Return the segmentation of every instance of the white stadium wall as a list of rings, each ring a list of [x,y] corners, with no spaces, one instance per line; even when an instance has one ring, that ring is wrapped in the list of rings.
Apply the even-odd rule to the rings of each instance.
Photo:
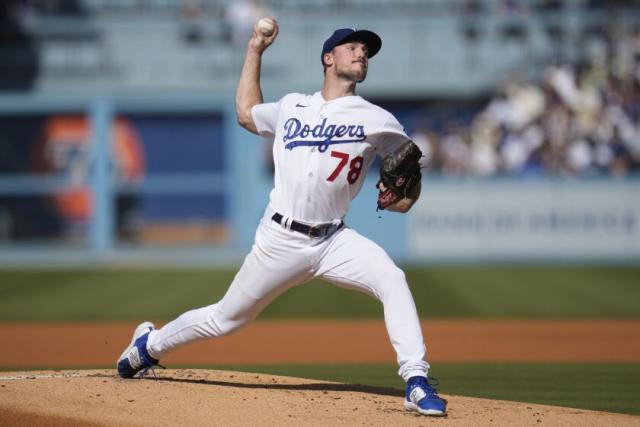
[[[413,259],[425,261],[445,260],[450,261],[522,260],[529,261],[636,261],[640,259],[640,183],[637,179],[625,180],[557,180],[512,181],[506,180],[478,181],[466,180],[423,182],[423,195],[408,217],[406,255]]]

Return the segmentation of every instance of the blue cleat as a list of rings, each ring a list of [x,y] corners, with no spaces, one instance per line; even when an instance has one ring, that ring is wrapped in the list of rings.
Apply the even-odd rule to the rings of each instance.
[[[415,376],[408,380],[405,396],[405,409],[419,412],[420,414],[432,416],[446,416],[446,401],[438,396],[437,391],[434,387],[430,385],[426,377]]]
[[[151,368],[158,365],[158,361],[150,356],[146,348],[149,333],[155,328],[152,322],[144,322],[135,329],[130,345],[124,351],[118,360],[117,365],[118,375],[123,378],[133,378],[138,372],[143,371],[142,376]]]

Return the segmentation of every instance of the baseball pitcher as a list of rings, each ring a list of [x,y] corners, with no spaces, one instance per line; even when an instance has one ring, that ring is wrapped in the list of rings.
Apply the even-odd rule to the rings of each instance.
[[[380,50],[382,42],[377,34],[368,30],[338,29],[323,44],[320,57],[325,77],[321,90],[311,95],[289,93],[276,102],[264,103],[260,85],[261,57],[276,38],[279,30],[275,20],[266,23],[261,20],[249,42],[236,93],[236,108],[238,123],[252,133],[273,137],[273,157],[275,165],[274,187],[255,236],[255,242],[223,298],[214,304],[187,312],[159,329],[147,321],[136,328],[131,342],[117,361],[118,374],[124,378],[131,378],[157,364],[162,357],[178,347],[199,339],[226,335],[249,323],[272,301],[286,290],[317,277],[341,287],[363,292],[383,302],[386,327],[399,364],[399,374],[407,383],[404,405],[406,409],[427,415],[442,416],[446,414],[446,403],[427,380],[428,364],[425,360],[426,349],[416,308],[404,274],[381,247],[348,226],[343,221],[352,200],[362,187],[366,173],[376,156],[384,158],[380,170],[378,208],[404,213],[409,210],[420,194],[420,152],[392,114],[356,95],[356,85],[366,79],[369,62]]]

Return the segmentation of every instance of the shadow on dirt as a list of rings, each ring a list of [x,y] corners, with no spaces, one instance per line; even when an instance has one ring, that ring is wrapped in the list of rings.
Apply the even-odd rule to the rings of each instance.
[[[256,384],[241,382],[200,379],[196,378],[179,378],[168,376],[164,376],[160,373],[157,377],[149,376],[137,380],[166,382],[209,385],[213,386],[230,387],[249,389],[283,390],[296,391],[346,392],[355,392],[371,394],[375,395],[399,397],[404,396],[404,391],[398,389],[357,384],[327,383],[285,384],[280,384],[274,381],[267,383]],[[114,377],[107,375],[95,375],[99,377]],[[255,379],[259,379],[258,374]]]

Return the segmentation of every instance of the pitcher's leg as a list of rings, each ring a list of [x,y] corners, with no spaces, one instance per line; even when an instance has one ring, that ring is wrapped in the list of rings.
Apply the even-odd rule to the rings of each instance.
[[[403,271],[398,268],[380,246],[351,229],[345,229],[336,236],[326,250],[317,274],[326,280],[339,286],[364,292],[380,300],[383,305],[385,323],[390,340],[396,352],[399,366],[399,374],[405,381],[414,376],[426,376],[429,366],[425,359],[426,349],[416,308]]]
[[[278,245],[279,251],[271,250],[271,246],[278,243],[278,239],[282,238],[282,232],[264,229],[257,236],[255,245],[238,272],[224,297],[218,303],[186,312],[160,329],[150,332],[147,346],[150,356],[158,359],[179,346],[204,338],[223,336],[237,330],[251,321],[270,303],[279,295],[288,289],[309,280],[311,276],[310,269],[304,258],[304,248],[297,248]]]
[[[160,359],[175,348],[200,339],[226,335],[244,326],[256,317],[276,296],[269,298],[255,298],[244,292],[238,282],[234,280],[223,298],[217,303],[189,311],[181,315],[161,328],[150,333],[147,346],[150,355],[156,359]]]

